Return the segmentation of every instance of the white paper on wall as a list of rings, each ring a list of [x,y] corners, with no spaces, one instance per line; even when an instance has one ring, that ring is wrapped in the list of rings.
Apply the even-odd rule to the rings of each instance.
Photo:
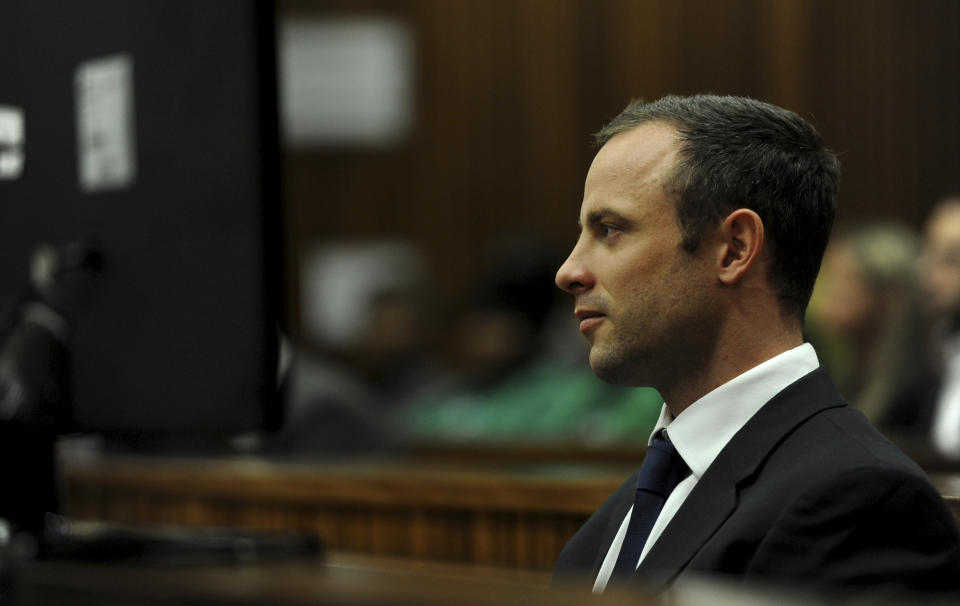
[[[135,118],[134,114],[133,61],[129,55],[117,55],[84,62],[76,69],[75,82],[79,185],[84,192],[96,192],[126,188],[132,185],[136,178]]]

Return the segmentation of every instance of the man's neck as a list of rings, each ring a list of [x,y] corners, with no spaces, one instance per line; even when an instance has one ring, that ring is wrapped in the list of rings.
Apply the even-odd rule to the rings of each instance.
[[[803,343],[802,333],[798,330],[776,335],[771,335],[771,339],[747,339],[733,345],[718,348],[714,355],[705,357],[710,362],[699,367],[697,371],[688,373],[685,379],[676,380],[674,386],[661,387],[659,391],[672,415],[676,417],[692,404],[711,391],[762,363]]]

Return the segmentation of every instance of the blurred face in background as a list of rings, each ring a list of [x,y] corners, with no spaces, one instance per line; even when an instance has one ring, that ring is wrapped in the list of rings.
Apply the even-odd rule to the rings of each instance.
[[[924,242],[924,248],[920,266],[920,277],[926,300],[932,312],[938,315],[960,316],[960,199],[952,199],[944,202],[936,208],[928,222]]]
[[[812,310],[826,329],[848,338],[858,338],[864,331],[875,330],[881,314],[881,302],[871,285],[864,269],[849,246],[839,242],[829,247],[823,261],[818,286],[821,290],[817,308]]]

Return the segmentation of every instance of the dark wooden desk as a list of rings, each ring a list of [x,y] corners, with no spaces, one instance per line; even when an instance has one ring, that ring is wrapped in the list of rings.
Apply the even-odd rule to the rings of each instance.
[[[197,605],[236,604],[371,606],[481,606],[554,604],[558,606],[582,604],[585,596],[549,590],[546,585],[546,576],[462,566],[418,563],[407,561],[334,554],[327,562],[295,562],[256,564],[228,567],[167,568],[69,563],[35,562],[21,566],[14,574],[12,594],[3,602],[15,605],[66,604],[77,606],[115,606],[187,604]],[[603,596],[599,604],[661,604],[659,600],[638,594]]]
[[[250,564],[230,567],[173,568],[32,562],[0,576],[0,580],[13,582],[0,585],[0,602],[14,606],[66,604],[73,606],[163,606],[189,604],[196,606],[234,605],[315,606],[581,606],[586,603],[602,606],[713,606],[717,604],[816,606],[823,604],[904,606],[918,604],[956,604],[955,596],[890,596],[869,590],[832,594],[812,593],[800,586],[745,587],[716,579],[698,578],[681,581],[659,597],[636,592],[622,593],[611,591],[599,596],[548,588],[544,574],[478,567],[332,553],[328,561]]]

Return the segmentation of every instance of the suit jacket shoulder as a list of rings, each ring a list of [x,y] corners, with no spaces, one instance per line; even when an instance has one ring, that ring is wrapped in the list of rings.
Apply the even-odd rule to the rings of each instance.
[[[946,504],[920,469],[870,425],[863,415],[847,406],[824,370],[820,369],[798,380],[766,404],[731,440],[702,477],[642,563],[633,581],[649,588],[661,589],[683,574],[724,575],[738,579],[828,585],[887,584],[914,589],[960,588],[960,535]],[[567,545],[559,559],[555,577],[576,571],[595,577],[618,526],[633,500],[629,481],[608,500]]]
[[[742,579],[829,586],[848,585],[887,585],[912,589],[960,589],[960,536],[949,509],[921,469],[872,427],[861,413],[846,406],[826,372],[820,368],[782,391],[753,417],[718,456],[648,555],[637,575],[660,588],[682,573],[722,574]]]

